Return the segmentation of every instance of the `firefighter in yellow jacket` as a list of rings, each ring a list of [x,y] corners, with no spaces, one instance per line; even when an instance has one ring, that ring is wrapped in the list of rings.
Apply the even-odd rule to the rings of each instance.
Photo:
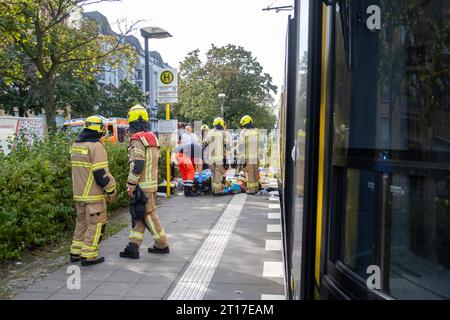
[[[156,197],[158,173],[159,149],[159,144],[156,135],[150,129],[148,113],[143,106],[137,105],[129,110],[128,117],[130,140],[128,151],[130,166],[127,183],[128,189],[128,195],[131,200],[140,187],[147,200],[143,219],[137,219],[129,235],[129,242],[125,249],[120,253],[120,257],[138,259],[139,257],[139,250],[143,240],[145,228],[148,228],[152,235],[154,242],[154,246],[148,248],[148,253],[169,253],[169,248],[165,232],[158,218],[156,207]]]
[[[244,115],[240,121],[240,125],[243,129],[240,134],[239,144],[243,149],[245,161],[244,168],[244,172],[246,173],[247,181],[247,193],[252,194],[256,194],[259,190],[259,171],[258,173],[259,165],[259,131],[254,127],[252,118],[248,115]]]
[[[103,126],[102,119],[97,116],[90,116],[85,121],[84,128],[71,148],[70,153],[72,172],[73,188],[73,192],[77,215],[76,225],[70,252],[71,263],[80,260],[83,266],[100,263],[104,261],[104,257],[98,257],[98,247],[105,229],[107,221],[107,211],[106,202],[115,202],[116,184],[114,177],[109,173],[107,153],[99,140],[103,133]]]
[[[211,183],[213,195],[221,195],[223,190],[223,185],[222,183],[224,174],[227,169],[230,162],[228,149],[231,139],[224,129],[225,126],[224,121],[221,117],[216,117],[213,122],[213,129],[208,131],[204,140],[205,150],[205,157],[211,171]]]

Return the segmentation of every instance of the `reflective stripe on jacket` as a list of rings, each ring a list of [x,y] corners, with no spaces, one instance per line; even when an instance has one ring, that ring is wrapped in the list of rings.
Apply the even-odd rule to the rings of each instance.
[[[100,142],[75,142],[70,149],[70,155],[72,171],[73,191],[73,196],[75,201],[88,202],[97,202],[105,200],[105,192],[111,192],[115,190],[116,181],[109,171],[107,154],[103,146]],[[104,177],[108,183],[102,188],[95,182],[94,173],[99,170],[104,170]]]
[[[250,162],[252,164],[257,164],[259,159],[259,133],[258,129],[254,128],[255,129],[243,129],[240,134],[240,139],[239,143],[243,145],[245,149],[244,148],[246,163]]]
[[[205,160],[209,163],[223,164],[223,160],[229,158],[230,154],[228,150],[231,142],[231,137],[223,130],[219,130],[215,128],[208,132],[205,138],[204,142],[207,146],[205,149]]]
[[[145,147],[141,140],[130,140],[128,151],[130,166],[127,182],[128,186],[134,187],[138,184],[144,192],[156,192],[158,185],[158,171],[159,151],[159,147],[150,147],[152,146]],[[135,167],[136,161],[140,161],[139,160],[144,162],[143,168],[140,172],[136,172]]]

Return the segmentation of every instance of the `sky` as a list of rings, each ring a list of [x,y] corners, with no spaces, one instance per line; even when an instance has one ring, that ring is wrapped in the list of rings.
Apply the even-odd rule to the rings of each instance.
[[[155,50],[161,53],[163,60],[173,67],[178,68],[180,63],[189,52],[198,48],[203,54],[210,48],[212,43],[219,47],[229,44],[239,45],[252,52],[264,69],[263,71],[269,73],[273,78],[273,82],[280,89],[283,82],[284,72],[285,41],[288,16],[291,12],[287,11],[278,12],[261,10],[271,5],[276,6],[293,4],[293,0],[134,0],[123,0],[119,2],[109,2],[85,6],[84,11],[98,11],[107,17],[113,29],[118,32],[116,26],[118,20],[126,19],[128,24],[143,20],[137,27],[157,26],[165,29],[172,34],[173,38],[161,39],[150,39],[149,46],[151,50]],[[132,33],[143,42],[140,32],[137,30]]]

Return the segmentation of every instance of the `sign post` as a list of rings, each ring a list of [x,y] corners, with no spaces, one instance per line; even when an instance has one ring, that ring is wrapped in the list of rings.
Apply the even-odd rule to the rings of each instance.
[[[170,147],[166,147],[166,167],[167,185],[166,194],[168,198],[170,197],[171,193],[170,191],[171,183],[170,184],[171,179],[170,156],[171,152]],[[170,103],[166,103],[166,120],[170,120]]]
[[[166,109],[166,120],[164,124],[159,120],[159,125],[166,127],[161,130],[157,130],[161,137],[164,137],[162,145],[166,145],[166,177],[167,185],[166,194],[168,198],[171,195],[170,188],[171,175],[170,166],[171,144],[176,142],[177,127],[176,120],[172,123],[170,120],[170,105],[173,103],[178,103],[178,86],[177,71],[170,68],[165,68],[158,72],[158,78],[157,93],[158,103],[165,103]],[[175,134],[175,141],[173,141],[173,137]]]

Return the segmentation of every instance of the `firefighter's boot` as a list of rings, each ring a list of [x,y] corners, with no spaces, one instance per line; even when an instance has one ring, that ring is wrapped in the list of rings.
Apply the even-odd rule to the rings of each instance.
[[[191,186],[185,186],[184,189],[184,194],[187,198],[188,197],[193,195],[193,187]]]
[[[70,254],[70,261],[71,263],[80,261],[81,259],[80,255],[72,254]]]
[[[130,242],[129,242],[124,251],[120,252],[119,256],[125,258],[138,259],[139,257],[139,251],[138,244]]]
[[[170,251],[168,246],[164,248],[158,248],[154,246],[152,247],[154,248],[150,247],[148,248],[148,252],[151,253],[169,253]]]
[[[97,258],[92,260],[88,260],[85,258],[81,258],[81,265],[83,266],[87,266],[96,264],[101,263],[105,261],[105,258],[103,257],[97,257]]]

